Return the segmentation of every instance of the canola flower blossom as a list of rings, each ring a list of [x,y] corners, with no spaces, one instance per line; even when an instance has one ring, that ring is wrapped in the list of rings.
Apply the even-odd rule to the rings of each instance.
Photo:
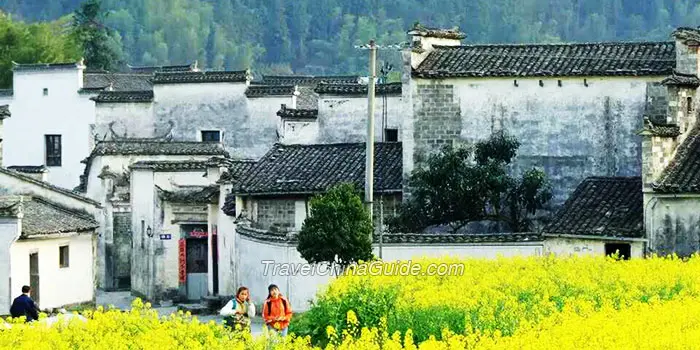
[[[446,258],[427,259],[423,262],[464,263],[464,276],[399,277],[346,275],[331,283],[319,296],[316,305],[297,323],[312,322],[312,328],[321,332],[325,342],[318,342],[310,331],[300,336],[292,334],[284,339],[273,339],[266,335],[254,338],[244,332],[234,332],[214,322],[203,323],[183,312],[164,317],[137,299],[129,312],[99,309],[82,313],[88,322],[75,319],[49,324],[37,322],[27,324],[19,320],[9,320],[11,328],[0,328],[0,349],[232,349],[324,349],[328,350],[411,349],[420,350],[479,349],[656,349],[660,348],[679,349],[695,348],[700,341],[700,260],[697,256],[685,261],[672,257],[620,261],[604,258],[552,258],[548,257],[487,260]]]

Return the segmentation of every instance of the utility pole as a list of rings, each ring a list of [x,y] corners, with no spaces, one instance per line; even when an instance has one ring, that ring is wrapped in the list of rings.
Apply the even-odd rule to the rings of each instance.
[[[367,128],[366,151],[365,194],[365,200],[370,216],[370,220],[373,221],[373,184],[374,178],[373,174],[374,166],[374,121],[375,99],[376,62],[376,51],[377,49],[374,40],[370,40],[369,47],[369,71],[368,94],[368,111]]]
[[[369,61],[368,102],[367,138],[366,141],[366,158],[365,181],[365,203],[369,212],[371,221],[373,224],[373,190],[374,178],[373,174],[374,166],[374,138],[375,132],[374,124],[375,102],[376,61],[376,54],[378,49],[400,50],[407,47],[407,43],[377,46],[374,40],[370,40],[369,45],[355,46],[356,49],[369,49]],[[379,257],[382,258],[383,238],[383,197],[380,197],[379,240]],[[383,120],[382,127],[386,127]],[[382,142],[384,130],[382,130]],[[371,239],[373,240],[373,233]]]

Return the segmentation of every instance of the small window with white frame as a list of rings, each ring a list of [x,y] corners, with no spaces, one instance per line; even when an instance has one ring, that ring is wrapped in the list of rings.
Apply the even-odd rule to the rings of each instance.
[[[43,96],[48,96],[48,88],[43,88]]]
[[[201,133],[201,141],[204,142],[221,142],[222,137],[222,132],[219,130],[202,130]]]

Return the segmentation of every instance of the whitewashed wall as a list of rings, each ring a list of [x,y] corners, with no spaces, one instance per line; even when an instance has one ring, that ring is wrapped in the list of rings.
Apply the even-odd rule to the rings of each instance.
[[[280,264],[290,263],[299,266],[307,263],[301,256],[294,245],[272,243],[260,241],[246,236],[237,235],[238,275],[238,286],[245,286],[251,289],[253,301],[258,305],[262,303],[267,295],[267,286],[272,283],[277,284],[293,305],[295,311],[306,311],[310,306],[308,301],[313,299],[318,291],[326,285],[333,279],[332,274],[327,273],[321,268],[319,274],[274,275],[273,264],[264,262],[268,261]],[[450,256],[484,258],[495,258],[499,255],[507,257],[512,256],[538,256],[542,254],[542,241],[531,243],[512,244],[472,245],[468,244],[456,245],[384,245],[383,250],[383,260],[387,261],[398,260],[406,260],[424,257],[435,257]],[[378,247],[374,246],[374,253],[378,255]]]
[[[619,243],[617,242],[585,239],[563,238],[547,238],[544,243],[544,250],[545,254],[552,254],[564,257],[574,255],[605,256],[605,243]],[[641,241],[619,242],[622,243],[629,243],[631,247],[631,258],[642,258],[644,255],[644,242],[640,240]]]
[[[11,248],[12,270],[12,292],[19,295],[23,285],[30,285],[29,262],[29,255],[38,251],[39,259],[39,274],[40,282],[39,286],[40,300],[39,306],[43,309],[48,308],[55,308],[67,305],[94,301],[94,266],[93,234],[82,234],[63,238],[22,240],[14,243]],[[63,245],[69,245],[69,268],[59,268],[59,247]]]
[[[11,248],[15,240],[19,237],[21,230],[19,220],[15,218],[1,218],[0,221],[0,315],[8,315],[13,298],[21,294],[21,289],[16,290],[12,290],[11,286],[12,282],[11,259]]]
[[[641,139],[636,132],[641,129],[646,103],[646,83],[659,81],[661,77],[582,77],[578,78],[511,78],[413,79],[403,85],[404,92],[410,92],[403,127],[404,173],[410,173],[417,154],[424,158],[429,153],[454,140],[470,143],[485,139],[494,131],[505,129],[521,141],[515,171],[542,166],[553,184],[554,192],[553,205],[560,205],[584,178],[591,176],[637,176],[641,171]],[[445,135],[445,131],[458,132]]]
[[[140,138],[145,138],[154,137],[155,127],[155,119],[153,115],[153,105],[151,102],[139,103],[104,103],[103,102],[95,104],[95,122],[94,127],[90,136],[90,141],[93,146],[95,136],[98,140],[113,139],[109,128],[109,124],[114,122],[112,129],[119,137]]]
[[[62,134],[62,166],[50,168],[49,181],[53,184],[70,189],[78,185],[83,166],[80,161],[89,154],[89,125],[95,122],[94,102],[89,99],[89,95],[82,95],[77,92],[82,86],[82,70],[77,68],[31,72],[19,71],[14,73],[13,78],[14,95],[10,107],[12,117],[4,121],[3,159],[4,165],[38,165],[45,164],[45,145],[44,134]],[[43,95],[43,88],[48,88],[48,96]]]
[[[237,287],[237,237],[235,230],[234,218],[225,214],[221,209],[230,190],[233,185],[221,185],[217,210],[218,208],[217,220],[219,260],[219,295],[234,295]],[[236,205],[237,210],[240,210],[240,206]]]
[[[364,142],[367,131],[367,116],[368,104],[367,97],[363,95],[340,96],[322,95],[319,99],[319,113],[318,117],[319,129],[319,143],[326,143]],[[375,141],[380,141],[385,129],[400,129],[402,116],[407,115],[401,95],[386,96],[387,116],[387,122],[383,123],[382,114],[384,103],[382,96],[377,96],[375,103]],[[401,141],[401,135],[399,131],[399,141]]]

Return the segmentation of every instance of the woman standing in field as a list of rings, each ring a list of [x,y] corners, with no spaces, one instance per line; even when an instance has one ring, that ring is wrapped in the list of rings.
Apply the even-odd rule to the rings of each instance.
[[[255,308],[254,304],[250,302],[249,288],[241,286],[237,291],[236,296],[225,305],[220,311],[220,315],[225,316],[225,324],[235,330],[246,330],[250,331],[250,318],[255,315]]]
[[[268,329],[276,332],[283,337],[287,335],[288,328],[292,315],[292,311],[291,306],[287,299],[281,295],[279,288],[273,284],[268,287],[269,295],[263,306],[263,318]]]

